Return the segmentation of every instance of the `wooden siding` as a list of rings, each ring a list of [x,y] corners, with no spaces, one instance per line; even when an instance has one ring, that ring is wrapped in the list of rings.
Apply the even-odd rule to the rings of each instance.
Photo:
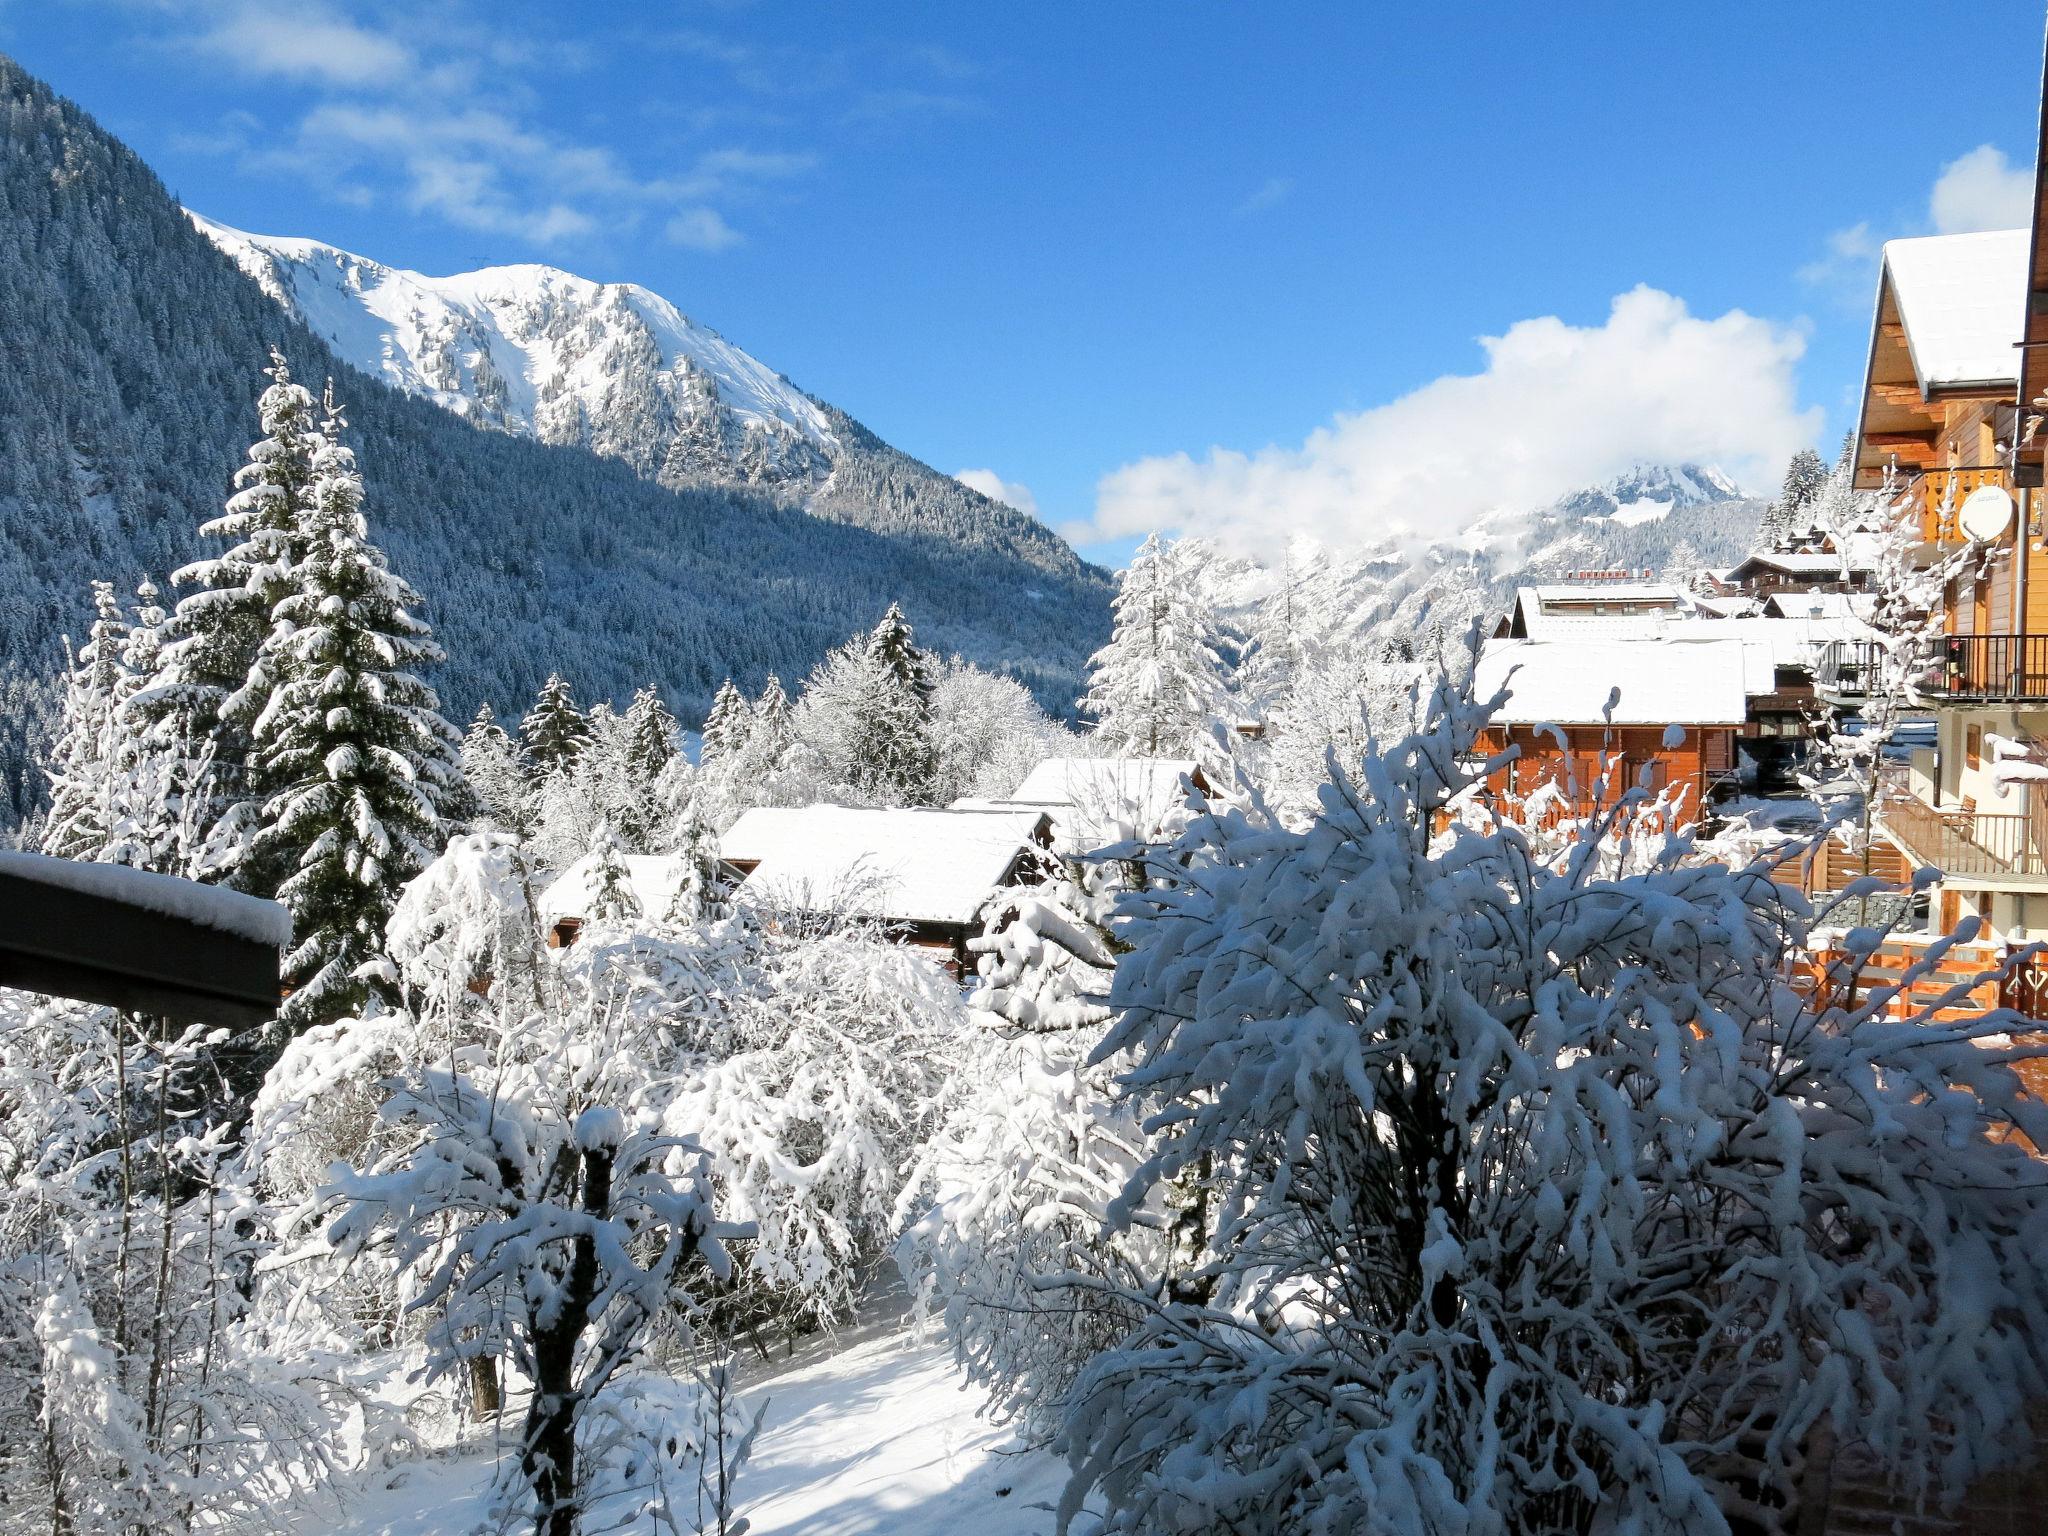
[[[1561,751],[1554,731],[1524,726],[1495,727],[1482,734],[1477,750],[1490,756],[1514,745],[1521,756],[1491,777],[1488,790],[1504,804],[1516,807],[1550,784],[1567,791],[1574,816],[1589,815],[1597,808],[1595,792],[1604,772],[1611,775],[1606,804],[1638,784],[1643,769],[1650,769],[1649,788],[1653,794],[1675,786],[1684,788],[1683,816],[1687,821],[1697,817],[1714,778],[1734,768],[1736,726],[1685,727],[1684,741],[1674,749],[1664,745],[1665,726],[1561,726],[1567,746]]]

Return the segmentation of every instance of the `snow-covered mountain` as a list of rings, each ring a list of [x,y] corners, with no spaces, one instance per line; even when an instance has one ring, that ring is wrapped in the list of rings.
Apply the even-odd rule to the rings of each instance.
[[[1229,624],[1246,635],[1270,637],[1285,632],[1312,647],[1351,644],[1408,657],[1441,642],[1456,643],[1473,621],[1505,610],[1517,585],[1585,570],[1646,570],[1678,580],[1698,567],[1732,565],[1752,544],[1765,506],[1713,467],[1640,465],[1609,481],[1575,491],[1538,510],[1495,512],[1455,534],[1422,544],[1392,539],[1370,548],[1336,552],[1302,539],[1278,562],[1219,559],[1211,564],[1214,602]]]
[[[357,368],[480,424],[624,460],[645,477],[670,485],[732,479],[754,482],[811,481],[826,475],[844,447],[824,409],[777,372],[644,286],[596,282],[548,265],[508,264],[438,278],[402,269],[313,240],[249,234],[193,213],[193,222],[271,296]]]

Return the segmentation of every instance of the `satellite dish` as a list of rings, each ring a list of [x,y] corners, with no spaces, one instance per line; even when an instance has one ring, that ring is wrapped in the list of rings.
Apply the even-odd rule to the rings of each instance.
[[[1956,515],[1958,525],[1966,536],[1975,541],[1987,542],[2000,536],[2012,522],[2015,509],[2013,498],[2005,489],[1995,485],[1985,485],[1974,491],[1964,499]]]

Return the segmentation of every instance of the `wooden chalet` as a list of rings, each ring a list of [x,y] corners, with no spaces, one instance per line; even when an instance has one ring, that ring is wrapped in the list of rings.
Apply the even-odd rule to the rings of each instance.
[[[1510,608],[1495,630],[1496,638],[1543,640],[1565,638],[1575,634],[1655,634],[1665,623],[1685,618],[1693,606],[1688,594],[1676,585],[1626,579],[1618,572],[1614,578],[1602,577],[1520,587]]]
[[[597,892],[597,855],[588,853],[574,862],[542,892],[536,903],[551,948],[565,948],[576,941]],[[620,861],[626,873],[626,887],[643,917],[660,920],[668,911],[685,875],[686,861],[680,857],[622,855]]]
[[[1766,649],[1734,639],[1576,638],[1557,640],[1496,639],[1484,646],[1475,671],[1475,695],[1486,700],[1504,686],[1510,694],[1477,746],[1486,755],[1516,749],[1516,757],[1493,775],[1488,791],[1502,806],[1522,810],[1535,806],[1554,816],[1584,817],[1639,784],[1654,794],[1673,791],[1682,820],[1696,819],[1713,790],[1737,771],[1737,744],[1748,722],[1750,697],[1769,693],[1776,677]],[[1703,622],[1685,629],[1709,634],[1714,626]]]
[[[907,945],[932,954],[957,978],[972,969],[966,942],[979,934],[984,907],[997,890],[1041,881],[1051,840],[1051,818],[1043,808],[939,809],[885,809],[817,805],[800,808],[759,808],[745,812],[720,840],[720,858],[735,880],[734,899],[773,912],[853,917],[880,924]]]
[[[1206,795],[1211,786],[1195,760],[1140,757],[1104,757],[1100,758],[1053,758],[1041,762],[1007,799],[988,805],[1039,809],[1049,815],[1057,848],[1072,855],[1119,842],[1155,843],[1167,835],[1191,788]]]
[[[1905,523],[1919,562],[1945,567],[1938,617],[1943,636],[1912,686],[1912,701],[1934,715],[1934,742],[1895,767],[1875,807],[1877,830],[1911,865],[1937,865],[1944,877],[1927,895],[1925,918],[1932,932],[1947,932],[1964,914],[1983,918],[1987,941],[2002,944],[2048,938],[2048,545],[2042,533],[2043,459],[2048,443],[2048,204],[2038,166],[2030,225],[2020,229],[1896,240],[1884,247],[1854,453],[1858,486],[1882,491],[1886,514]],[[1839,647],[1836,689],[1850,704],[1869,685],[1868,657]]]
[[[1809,548],[1789,551],[1756,551],[1720,575],[1719,582],[1731,591],[1758,598],[1801,593],[1869,593],[1875,574],[1874,560],[1859,549]]]

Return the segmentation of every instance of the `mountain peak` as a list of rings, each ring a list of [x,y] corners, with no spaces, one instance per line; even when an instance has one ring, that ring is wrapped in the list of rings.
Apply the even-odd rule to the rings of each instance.
[[[827,411],[778,373],[653,291],[631,283],[602,283],[542,264],[501,265],[440,277],[396,267],[311,239],[255,235],[191,213],[193,224],[273,298],[360,370],[487,427],[622,459],[645,477],[670,485],[711,481],[814,484],[828,475],[843,446]]]

